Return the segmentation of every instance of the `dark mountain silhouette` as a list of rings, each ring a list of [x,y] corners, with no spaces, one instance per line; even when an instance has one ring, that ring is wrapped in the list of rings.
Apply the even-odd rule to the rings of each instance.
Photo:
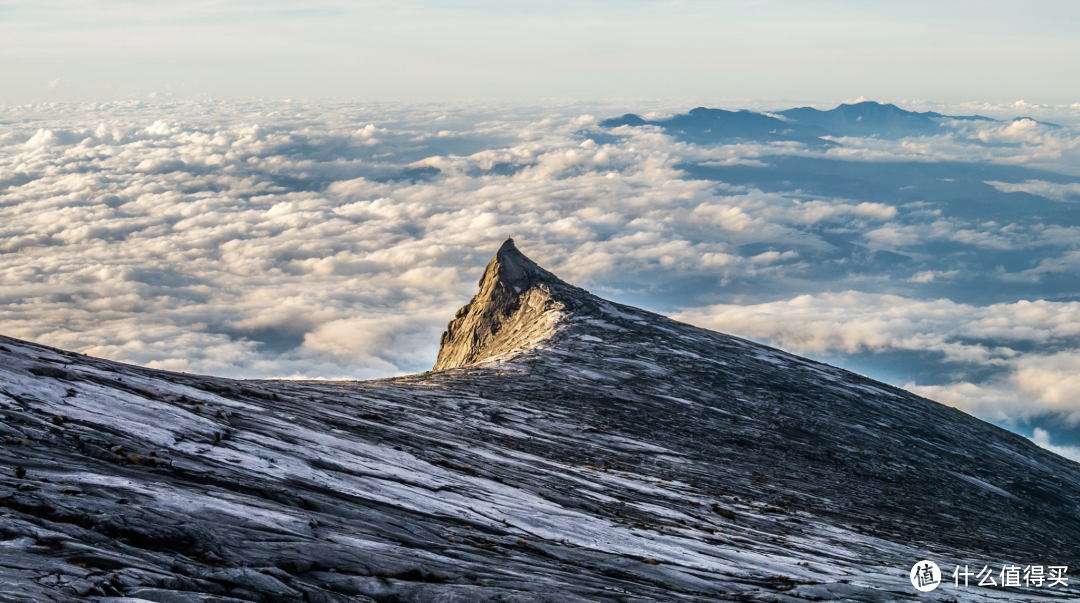
[[[790,109],[776,113],[789,119],[792,123],[819,128],[835,136],[874,137],[893,139],[915,136],[940,134],[943,128],[937,120],[944,116],[935,112],[920,113],[903,110],[891,104],[883,104],[867,101],[854,104],[843,104],[831,110],[823,111],[808,107]]]
[[[834,144],[819,138],[829,132],[812,125],[793,124],[775,117],[748,111],[730,111],[700,107],[686,114],[655,121],[647,121],[636,115],[630,114],[600,122],[602,127],[613,128],[625,125],[635,126],[648,125],[660,126],[682,140],[697,143],[723,142],[743,140],[748,141],[796,141],[817,146],[826,146]]]
[[[832,145],[837,143],[821,139],[822,136],[841,137],[873,137],[888,139],[941,134],[948,131],[947,123],[953,120],[968,120],[999,121],[981,116],[949,116],[934,112],[914,112],[901,109],[894,105],[867,101],[853,104],[843,104],[833,109],[825,111],[809,107],[794,108],[769,114],[741,111],[736,112],[700,107],[683,114],[660,120],[646,120],[632,113],[602,121],[600,125],[606,128],[651,125],[660,127],[680,140],[701,144],[743,141],[777,142],[782,141],[802,142],[813,146]],[[1054,124],[1039,122],[1051,127],[1061,127]]]
[[[859,375],[596,297],[539,267],[506,241],[486,269],[477,295],[459,312],[444,335],[436,372],[367,382],[236,381],[131,366],[0,337],[0,466],[0,601],[152,601],[164,603],[307,602],[559,602],[909,600],[915,595],[907,574],[916,560],[934,559],[948,576],[953,567],[1034,563],[1076,566],[1079,536],[1080,467],[1016,435],[958,411]],[[954,588],[948,577],[932,600],[994,601],[1068,596],[1059,589]]]

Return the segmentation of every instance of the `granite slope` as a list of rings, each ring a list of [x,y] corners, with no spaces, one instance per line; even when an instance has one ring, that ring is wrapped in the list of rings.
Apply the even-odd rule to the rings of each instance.
[[[918,559],[933,559],[948,573],[954,565],[1076,565],[1080,466],[967,414],[850,372],[598,298],[536,266],[507,241],[487,268],[478,294],[449,325],[435,372],[368,382],[236,381],[135,367],[0,337],[0,601],[139,600],[165,602],[682,601],[913,600],[907,571]],[[953,588],[950,578],[929,600],[1066,600],[1071,591],[1058,589]]]

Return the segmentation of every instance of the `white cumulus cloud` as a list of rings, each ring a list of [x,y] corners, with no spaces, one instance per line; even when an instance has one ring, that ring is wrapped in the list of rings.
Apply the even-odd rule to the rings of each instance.
[[[685,290],[681,319],[808,353],[874,354],[900,350],[940,354],[947,362],[995,366],[998,376],[977,382],[959,377],[944,385],[911,384],[909,388],[986,416],[1017,417],[1029,412],[1070,413],[1069,398],[1080,391],[1073,375],[1080,311],[1075,302],[962,303],[948,299],[920,299],[913,291],[959,283],[978,274],[971,265],[934,266],[930,246],[960,246],[961,263],[983,254],[1039,250],[1036,260],[994,273],[995,283],[1030,283],[1072,273],[1079,265],[1075,226],[944,215],[922,201],[895,203],[890,195],[866,199],[856,187],[841,195],[809,192],[792,183],[695,178],[687,166],[763,171],[785,158],[823,160],[848,165],[961,162],[983,165],[1033,165],[1069,174],[1079,164],[1076,132],[1028,122],[964,122],[937,136],[899,140],[844,139],[840,148],[812,148],[800,143],[691,145],[653,127],[599,131],[597,107],[486,107],[365,105],[353,103],[179,101],[161,94],[152,101],[0,108],[8,130],[0,134],[0,319],[4,334],[147,366],[246,377],[367,378],[423,370],[434,362],[440,330],[474,292],[481,269],[502,240],[513,234],[527,253],[570,282],[629,297]],[[1074,186],[1033,179],[1013,184],[994,177],[989,186],[1067,201],[1075,197]],[[906,267],[893,273],[870,262],[889,253]]]

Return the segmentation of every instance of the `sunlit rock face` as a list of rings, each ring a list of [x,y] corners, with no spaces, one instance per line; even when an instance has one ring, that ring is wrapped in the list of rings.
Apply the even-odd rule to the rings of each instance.
[[[238,381],[153,370],[87,357],[9,338],[0,338],[0,464],[0,601],[60,601],[115,597],[162,602],[304,601],[313,602],[538,601],[895,600],[914,594],[907,572],[919,559],[935,560],[948,578],[935,595],[963,601],[1060,594],[1047,589],[953,588],[950,574],[955,564],[998,569],[1005,563],[1076,566],[1080,466],[969,415],[846,371],[598,298],[535,266],[508,241],[487,268],[478,294],[449,325],[435,372],[370,382]]]
[[[479,293],[465,306],[461,308],[442,336],[435,371],[460,367],[502,357],[535,345],[552,334],[572,299],[588,296],[579,290],[568,285],[524,256],[515,246],[512,239],[508,237],[486,268],[479,284]]]

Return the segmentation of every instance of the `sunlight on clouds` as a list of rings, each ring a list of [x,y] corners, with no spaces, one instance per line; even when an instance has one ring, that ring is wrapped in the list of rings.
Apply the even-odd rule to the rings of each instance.
[[[1033,436],[1031,439],[1034,443],[1043,448],[1064,457],[1074,461],[1080,462],[1080,447],[1072,446],[1057,446],[1050,443],[1050,437],[1047,431],[1039,428],[1035,428]]]
[[[753,305],[719,305],[687,309],[672,316],[680,321],[769,343],[793,352],[805,354],[834,355],[901,350],[939,355],[944,362],[983,367],[999,366],[1000,374],[987,383],[958,382],[946,385],[905,384],[905,389],[983,417],[1008,421],[1055,413],[1072,422],[1080,421],[1080,376],[1080,352],[1052,350],[1065,346],[1075,349],[1080,343],[1080,302],[1021,302],[978,307],[945,300],[924,301],[850,291],[841,294],[803,295],[787,301]]]
[[[1006,193],[1022,192],[1040,196],[1060,201],[1080,200],[1080,184],[1061,184],[1035,180],[1028,180],[1022,183],[1009,183],[993,181],[986,182],[999,190]]]
[[[1069,320],[1080,320],[1080,303],[1050,304],[1054,308],[1041,316],[1030,316],[1017,307],[1028,304],[1005,304],[982,309],[946,300],[920,301],[889,295],[878,295],[850,291],[840,294],[802,295],[790,300],[754,305],[717,305],[683,310],[672,317],[707,328],[770,342],[784,349],[799,353],[851,353],[897,349],[941,352],[949,360],[963,362],[999,362],[1013,355],[1011,350],[1001,347],[992,348],[980,343],[964,343],[961,339],[1008,338],[1041,339],[1076,336],[1080,330],[1080,325],[1073,326]],[[1019,324],[1026,316],[1028,325]]]
[[[1019,391],[1023,392],[1038,402],[1041,406],[1071,414],[1074,420],[1080,420],[1080,411],[1075,403],[1080,397],[1080,374],[1077,369],[1080,365],[1080,353],[1070,352],[1041,357],[1026,357],[1017,361],[1017,367],[1010,379]]]
[[[1062,282],[1080,267],[1077,225],[957,214],[930,198],[893,190],[878,198],[837,176],[835,192],[809,191],[770,170],[785,158],[821,160],[852,166],[967,162],[980,166],[1030,165],[1072,174],[1080,157],[1077,133],[1032,122],[962,122],[937,135],[894,140],[844,138],[841,147],[813,148],[799,142],[696,145],[677,140],[654,126],[602,130],[592,109],[276,103],[155,101],[76,106],[0,107],[14,130],[0,135],[0,313],[4,334],[152,367],[244,377],[369,378],[429,369],[436,355],[439,332],[474,292],[481,270],[503,238],[513,234],[525,252],[569,282],[680,310],[674,317],[705,327],[765,341],[798,353],[870,356],[898,351],[936,355],[956,370],[947,383],[914,381],[907,388],[982,416],[1012,420],[1040,413],[1070,414],[1080,386],[1072,376],[1080,359],[1080,303],[1069,301],[978,303],[948,298],[981,279],[1002,285]],[[992,193],[1026,192],[1059,202],[1076,198],[1078,185],[1031,178],[1012,181],[979,169],[977,185]],[[979,260],[1030,249],[1030,261]],[[690,165],[722,171],[713,179],[692,175]]]
[[[920,395],[961,409],[972,414],[992,420],[1011,423],[1049,415],[1059,417],[1069,426],[1080,424],[1080,410],[1076,403],[1080,390],[1080,383],[1075,376],[1080,367],[1080,355],[1071,351],[1047,355],[1037,354],[1019,355],[1005,364],[1007,371],[983,383],[960,382],[943,385],[923,385],[908,383],[904,388]]]
[[[917,273],[908,279],[909,282],[924,283],[951,279],[955,277],[959,274],[959,270],[939,271],[934,271],[924,271]]]

